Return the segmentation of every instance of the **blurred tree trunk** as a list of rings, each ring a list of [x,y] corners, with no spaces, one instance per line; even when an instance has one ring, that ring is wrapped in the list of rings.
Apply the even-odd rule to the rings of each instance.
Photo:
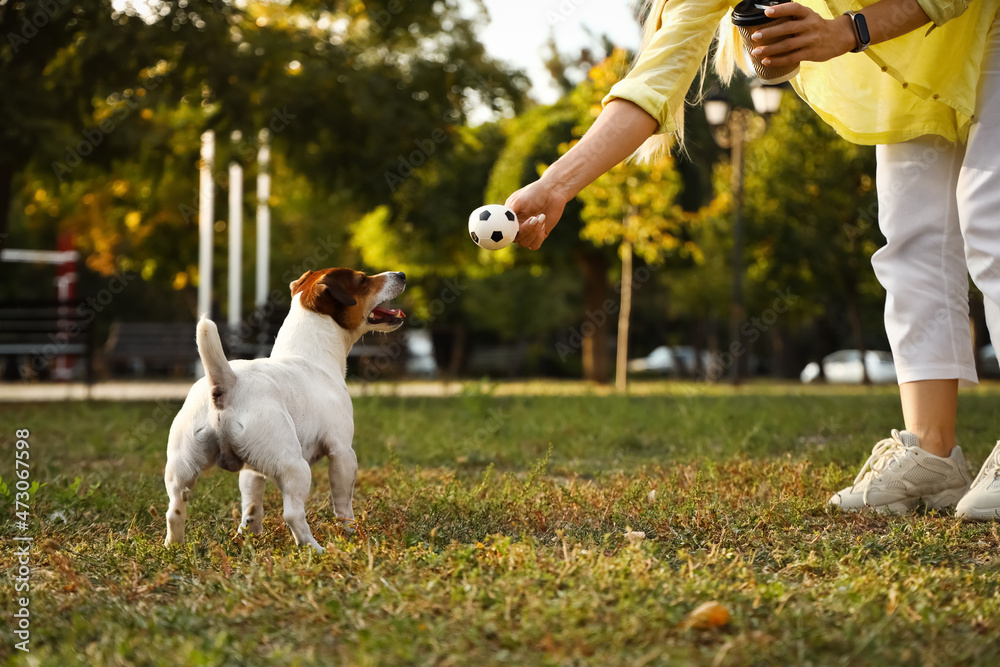
[[[609,382],[610,374],[608,323],[611,315],[606,312],[605,306],[609,285],[608,276],[609,264],[605,252],[580,250],[576,254],[576,260],[583,278],[585,315],[581,325],[582,347],[582,360],[585,379],[604,384]]]
[[[9,162],[0,162],[0,249],[8,246],[7,240],[9,224],[9,219],[12,195],[12,184],[14,172],[13,165]]]
[[[871,385],[871,380],[867,372],[866,359],[866,351],[861,313],[860,302],[860,297],[857,284],[853,280],[849,280],[846,285],[847,299],[847,316],[855,343],[856,348],[860,351],[863,375],[863,384],[867,385]]]
[[[690,338],[693,342],[694,356],[694,363],[690,375],[684,374],[684,378],[705,380],[709,369],[706,368],[702,358],[706,350],[704,346],[704,342],[707,338],[707,326],[703,318],[696,318],[691,321]]]
[[[454,329],[454,339],[447,371],[448,377],[457,377],[460,373],[464,365],[465,357],[467,336],[465,327],[457,324]]]
[[[434,328],[431,333],[435,360],[442,376],[447,379],[456,378],[462,371],[465,363],[467,338],[465,328],[460,325],[441,325]]]
[[[786,361],[785,343],[782,329],[777,323],[770,327],[768,333],[770,340],[772,352],[772,363],[771,376],[775,378],[785,378],[787,374],[786,371],[787,366]]]
[[[823,359],[835,350],[835,346],[836,336],[829,318],[828,313],[825,308],[823,314],[814,322],[815,332],[812,338],[813,342],[813,357],[819,366],[819,380],[825,382],[826,378],[823,365]]]
[[[622,243],[622,270],[621,295],[618,322],[618,334],[616,354],[616,389],[623,392],[627,390],[627,373],[628,351],[629,323],[632,299],[632,289],[633,261],[632,244],[626,233]],[[627,217],[624,227],[627,231]]]

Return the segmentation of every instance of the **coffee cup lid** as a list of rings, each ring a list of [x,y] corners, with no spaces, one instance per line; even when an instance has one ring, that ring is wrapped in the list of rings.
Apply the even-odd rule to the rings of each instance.
[[[753,26],[762,24],[772,20],[764,14],[764,10],[768,7],[786,3],[792,0],[743,0],[733,9],[732,16],[733,24],[737,26]]]

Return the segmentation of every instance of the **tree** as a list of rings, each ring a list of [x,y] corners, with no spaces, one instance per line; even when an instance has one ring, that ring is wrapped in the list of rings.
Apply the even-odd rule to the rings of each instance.
[[[218,164],[253,158],[257,129],[270,127],[277,167],[284,179],[275,183],[276,224],[282,224],[282,204],[295,200],[299,220],[303,193],[312,201],[313,224],[341,225],[390,199],[411,166],[449,149],[474,97],[490,109],[514,110],[526,85],[523,77],[490,60],[473,36],[476,19],[465,18],[457,2],[412,1],[249,3],[172,0],[156,3],[156,14],[138,2],[119,13],[109,0],[87,3],[48,3],[29,0],[1,8],[0,28],[29,36],[0,44],[0,74],[5,92],[0,109],[5,150],[0,159],[0,195],[18,178],[22,201],[44,200],[15,211],[19,235],[44,228],[54,238],[57,228],[76,228],[90,268],[105,273],[127,266],[141,267],[143,277],[168,288],[197,281],[190,259],[195,256],[194,216],[198,198],[195,168],[201,131],[214,128],[219,139]],[[10,203],[0,198],[0,234],[4,233]],[[234,144],[227,141],[233,131],[241,131],[244,138]],[[28,31],[36,14],[41,27]]]
[[[651,164],[639,164],[633,161],[623,162],[602,175],[578,195],[584,204],[581,216],[584,224],[581,236],[599,246],[614,245],[627,241],[645,262],[659,264],[672,254],[697,254],[697,247],[690,241],[686,223],[690,220],[675,201],[682,188],[680,176],[674,168],[674,157],[668,154]],[[617,49],[611,56],[591,70],[589,80],[580,86],[577,93],[588,107],[584,122],[573,131],[581,137],[590,127],[603,99],[620,76],[627,63],[627,53]],[[573,145],[574,141],[567,145],[566,150]]]
[[[698,250],[686,237],[685,215],[675,200],[682,187],[680,175],[675,171],[673,157],[667,153],[650,165],[627,161],[609,170],[578,195],[584,204],[581,216],[584,222],[581,236],[599,246],[618,246],[622,258],[621,295],[618,316],[618,337],[617,384],[620,389],[625,389],[629,321],[631,313],[633,273],[633,253],[649,264],[660,264],[671,254],[694,253]],[[626,68],[626,53],[617,49],[611,56],[591,70],[589,79],[577,92],[596,109]],[[576,131],[582,134],[589,128],[587,124]]]
[[[756,287],[752,294],[758,310],[765,310],[779,290],[796,296],[795,305],[784,319],[788,322],[826,319],[831,313],[844,312],[855,347],[866,350],[865,312],[876,312],[882,293],[870,267],[870,257],[877,247],[873,149],[845,142],[802,102],[788,95],[779,113],[771,121],[765,137],[748,145],[745,208],[747,222],[747,276]]]
[[[610,287],[608,272],[612,256],[608,249],[598,248],[580,237],[582,202],[575,200],[568,204],[563,214],[559,233],[551,235],[537,253],[519,253],[518,261],[544,269],[555,267],[559,270],[577,271],[583,287],[583,317],[579,327],[585,334],[574,333],[575,328],[566,333],[570,340],[559,342],[574,352],[582,353],[584,378],[599,382],[607,382],[609,377],[607,321],[605,306]],[[536,107],[502,124],[507,141],[491,174],[486,195],[487,202],[503,202],[511,193],[535,179],[566,150],[576,128],[580,126],[583,114],[591,111],[591,106],[581,107],[582,96],[575,91],[554,104]]]

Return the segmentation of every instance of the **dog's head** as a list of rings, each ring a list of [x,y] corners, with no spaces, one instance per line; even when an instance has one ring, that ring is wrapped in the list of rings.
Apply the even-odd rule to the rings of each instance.
[[[300,294],[300,303],[305,308],[330,317],[341,327],[358,335],[371,331],[393,331],[402,325],[406,315],[400,310],[380,307],[381,304],[398,296],[405,289],[405,274],[398,272],[386,272],[371,276],[359,271],[342,268],[331,268],[317,271],[308,271],[290,285],[292,297]]]

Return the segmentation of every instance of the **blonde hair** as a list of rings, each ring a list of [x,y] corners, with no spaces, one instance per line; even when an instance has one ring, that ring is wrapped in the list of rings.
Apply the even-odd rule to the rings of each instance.
[[[752,69],[742,56],[744,51],[740,46],[740,34],[732,23],[730,10],[720,23],[717,33],[713,65],[717,75],[724,84],[729,84],[737,66],[743,71],[752,75]],[[640,163],[649,163],[669,152],[675,139],[679,150],[684,151],[684,126],[685,104],[674,111],[673,119],[677,128],[674,132],[656,134],[647,139],[637,150],[633,157]],[[667,0],[639,0],[638,5],[639,14],[642,18],[642,41],[637,59],[652,42],[657,30],[661,28],[660,21]],[[707,54],[701,70],[700,89],[703,84],[708,58]],[[698,102],[700,104],[703,90],[699,90]]]

